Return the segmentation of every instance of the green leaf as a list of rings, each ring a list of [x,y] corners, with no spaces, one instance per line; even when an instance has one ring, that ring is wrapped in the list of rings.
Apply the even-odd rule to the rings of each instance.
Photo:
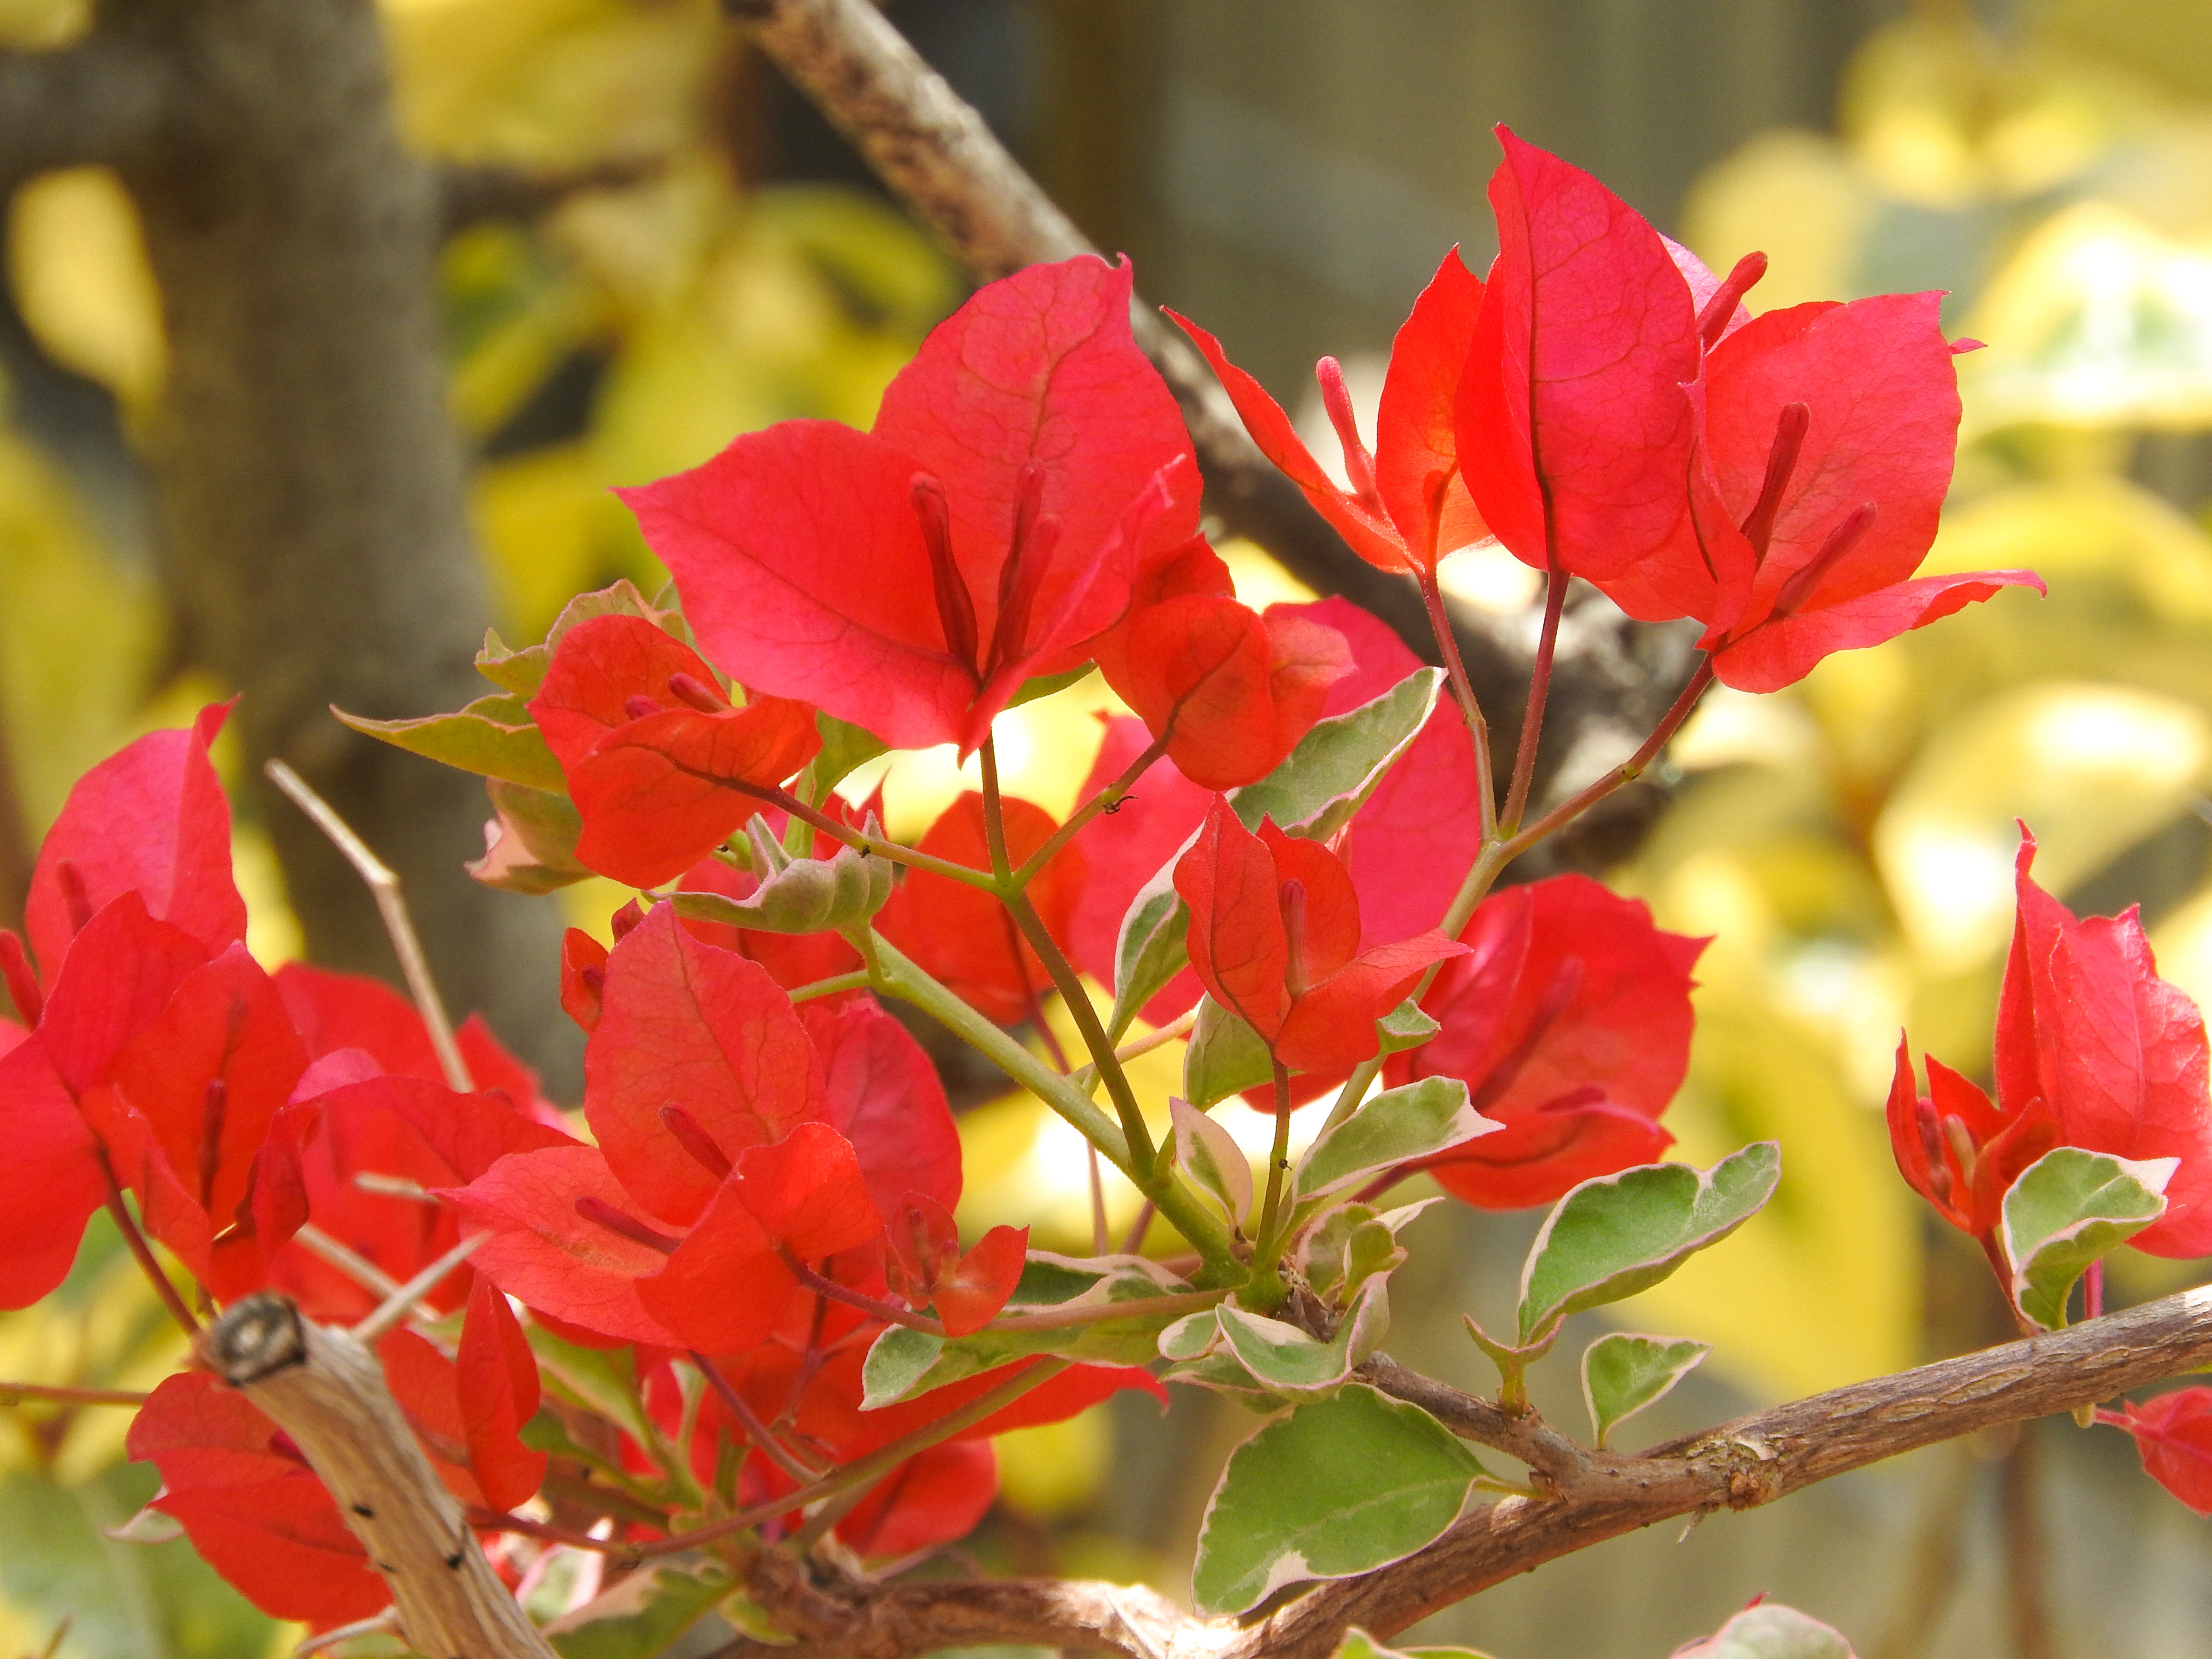
[[[1288,757],[1265,779],[1232,793],[1228,799],[1247,829],[1255,829],[1263,815],[1285,831],[1324,840],[1349,821],[1420,731],[1434,707],[1445,678],[1442,670],[1424,667],[1367,703],[1316,723]]]
[[[599,1349],[572,1343],[533,1322],[524,1325],[526,1340],[538,1358],[550,1392],[609,1419],[645,1444],[653,1437],[644,1424],[634,1351],[629,1347]],[[533,1427],[545,1413],[532,1419]]]
[[[2136,1161],[2063,1146],[2043,1155],[2015,1180],[2002,1200],[2001,1232],[2006,1258],[2012,1267],[2010,1297],[2021,1315],[2048,1331],[2063,1328],[2070,1289],[2091,1264],[2158,1219],[2167,1206],[2163,1194],[2179,1163],[2177,1158]]]
[[[1763,1601],[1735,1615],[1712,1637],[1679,1650],[1674,1659],[1856,1659],[1853,1650],[1841,1633],[1827,1625],[1787,1607]]]
[[[1202,1388],[1224,1397],[1255,1413],[1264,1415],[1276,1413],[1290,1403],[1284,1397],[1257,1384],[1234,1354],[1219,1344],[1202,1355],[1173,1364],[1160,1374],[1162,1381]]]
[[[1780,1170],[1779,1148],[1771,1141],[1744,1147],[1705,1172],[1679,1163],[1644,1165],[1583,1182],[1562,1198],[1544,1223],[1524,1265],[1519,1313],[1519,1340],[1523,1348],[1547,1338],[1566,1316],[1631,1296],[1666,1279],[1691,1255],[1721,1241],[1762,1207],[1775,1190]]]
[[[1353,1202],[1327,1209],[1299,1238],[1293,1261],[1310,1287],[1331,1306],[1344,1306],[1370,1276],[1395,1270],[1405,1260],[1406,1251],[1397,1242],[1397,1232],[1415,1216],[1442,1200],[1432,1198],[1378,1214],[1372,1207]]]
[[[1053,695],[1080,682],[1094,671],[1095,664],[1087,662],[1054,675],[1036,677],[1024,682],[1008,704],[1008,708],[1018,708]]]
[[[1378,1347],[1389,1323],[1387,1276],[1370,1279],[1329,1341],[1321,1341],[1297,1327],[1224,1304],[1214,1311],[1225,1346],[1253,1379],[1267,1389],[1296,1401],[1332,1395],[1346,1381],[1354,1368]]]
[[[731,1591],[732,1580],[726,1567],[705,1557],[681,1557],[653,1563],[624,1578],[591,1602],[548,1624],[544,1634],[562,1659],[651,1659],[671,1647]]]
[[[1474,1111],[1465,1082],[1456,1078],[1436,1076],[1375,1095],[1340,1123],[1324,1130],[1308,1149],[1293,1172],[1292,1190],[1301,1200],[1334,1192],[1369,1176],[1413,1160],[1431,1156],[1505,1127]]]
[[[1225,1127],[1180,1097],[1170,1097],[1175,1161],[1199,1188],[1217,1201],[1232,1227],[1239,1227],[1250,1212],[1254,1194],[1251,1163]]]
[[[550,652],[541,644],[514,651],[507,647],[495,629],[487,629],[483,643],[474,660],[478,672],[502,690],[526,700],[534,696],[540,687],[550,662]]]
[[[1185,1051],[1184,1095],[1194,1107],[1203,1110],[1237,1093],[1273,1081],[1273,1060],[1264,1042],[1246,1021],[1222,1007],[1209,996],[1201,998]]]
[[[1410,997],[1376,1022],[1382,1058],[1422,1046],[1436,1036],[1442,1026]]]
[[[515,856],[512,848],[505,848],[495,873],[489,854],[465,866],[471,876],[488,885],[533,896],[551,892],[589,878],[593,873],[576,860],[574,853],[582,829],[580,814],[567,796],[495,778],[487,780],[488,793],[506,829],[526,852],[526,859]]]
[[[1665,1395],[1711,1352],[1710,1345],[1694,1340],[1662,1338],[1628,1333],[1612,1333],[1600,1338],[1585,1349],[1581,1367],[1583,1394],[1594,1425],[1596,1446],[1603,1447],[1612,1429]]]
[[[1191,1285],[1139,1256],[1114,1256],[1079,1260],[1031,1252],[1020,1281],[1000,1316],[1127,1304],[1127,1312],[1077,1324],[1026,1330],[985,1330],[951,1340],[897,1326],[886,1328],[873,1343],[863,1364],[863,1411],[882,1407],[1032,1356],[1048,1354],[1093,1363],[1141,1365],[1157,1357],[1158,1333],[1179,1316],[1146,1310],[1145,1302],[1188,1292]]]
[[[1188,962],[1188,908],[1173,885],[1172,875],[1180,851],[1139,890],[1124,915],[1117,938],[1114,1002],[1108,1023],[1109,1036],[1118,1041],[1144,1006]]]
[[[1304,1405],[1262,1429],[1233,1453],[1206,1512],[1192,1583],[1196,1609],[1205,1614],[1241,1613],[1285,1585],[1311,1579],[1348,1577],[1398,1560],[1434,1540],[1456,1519],[1483,1468],[1463,1444],[1431,1415],[1361,1384],[1351,1384],[1328,1399]]]
[[[865,728],[817,711],[816,722],[823,746],[809,766],[813,790],[809,799],[821,800],[857,767],[888,751],[890,745]]]
[[[835,931],[862,924],[881,909],[891,896],[893,872],[890,860],[845,846],[827,860],[792,857],[769,832],[757,814],[747,824],[752,869],[759,882],[753,893],[741,901],[711,893],[680,893],[672,901],[680,916],[777,933],[805,934]],[[866,833],[878,836],[880,828],[871,815]]]
[[[566,778],[529,714],[523,698],[512,695],[494,695],[476,700],[460,711],[409,720],[380,721],[333,708],[338,719],[351,728],[442,764],[552,793],[566,794]]]

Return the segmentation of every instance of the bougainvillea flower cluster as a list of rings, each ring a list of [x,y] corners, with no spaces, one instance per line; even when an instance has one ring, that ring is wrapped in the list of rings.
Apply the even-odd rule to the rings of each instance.
[[[429,1287],[380,1320],[376,1356],[434,1471],[513,1578],[533,1550],[700,1549],[740,1570],[763,1540],[894,1564],[957,1540],[994,1500],[994,1436],[1176,1379],[1271,1408],[1390,1411],[1352,1373],[1380,1338],[1408,1207],[1373,1206],[1415,1176],[1477,1207],[1600,1206],[1680,1185],[1662,1118],[1690,1064],[1696,940],[1581,874],[1509,885],[1512,862],[1629,766],[1524,829],[1482,792],[1524,800],[1543,719],[1538,694],[1509,784],[1447,639],[1443,671],[1345,600],[1251,609],[1200,528],[1200,471],[1176,400],[1133,337],[1129,268],[1080,257],[989,283],[939,327],[888,389],[872,429],[787,421],[625,498],[676,583],[669,598],[619,585],[574,601],[543,643],[478,659],[495,691],[454,714],[355,726],[489,778],[494,815],[478,878],[534,894],[597,874],[634,890],[599,927],[570,929],[542,982],[586,1036],[582,1100],[564,1109],[475,1020],[459,1030],[376,982],[252,957],[211,744],[226,711],[140,739],[83,778],[48,836],[0,970],[19,1019],[0,1022],[0,1305],[52,1293],[104,1211],[180,1326],[268,1291],[330,1324],[357,1323],[418,1274]],[[1703,623],[1701,673],[1650,742],[1656,754],[1711,678],[1760,691],[2033,576],[2013,570],[1923,579],[1960,420],[1952,355],[1926,294],[1749,312],[1759,258],[1717,277],[1582,172],[1508,135],[1492,191],[1502,251],[1483,278],[1449,252],[1395,341],[1370,444],[1332,360],[1318,372],[1343,483],[1204,328],[1185,322],[1259,444],[1359,556],[1436,596],[1439,562],[1490,538],[1562,586],[1582,578],[1634,617]],[[2111,1159],[2138,1247],[2172,1256],[2212,1252],[2212,1122],[2202,1018],[2157,972],[2135,918],[2078,920],[2033,883],[2024,840],[1990,1095],[1932,1060],[1925,1098],[1902,1051],[1889,1121],[1905,1178],[1988,1250],[2017,1308],[2049,1308],[2008,1206],[2062,1154]],[[164,1480],[155,1505],[258,1606],[325,1628],[379,1613],[388,1589],[295,1444],[246,1397],[187,1370],[143,1401],[129,1443]],[[1158,1226],[1074,1257],[1035,1249],[1029,1225],[963,1217],[962,1140],[938,1068],[897,1005],[972,1047],[1060,1115]],[[994,720],[1094,667],[1120,699],[1075,804],[1057,814],[1001,787]],[[879,754],[946,744],[978,777],[910,842],[890,836],[854,769]],[[2113,1413],[2159,1478],[2203,1508],[2202,1389]],[[1752,1148],[1695,1181],[1713,1243],[1773,1189],[1771,1149]],[[1556,1335],[1562,1300],[1524,1312],[1521,1347],[1484,1340],[1511,1395]],[[1237,1094],[1277,1119],[1263,1174],[1204,1109]],[[1186,1098],[1140,1100],[1126,1060],[1182,1035]],[[1202,1601],[1239,1612],[1281,1587],[1286,1558]],[[1310,1100],[1318,1133],[1294,1164],[1290,1113]]]

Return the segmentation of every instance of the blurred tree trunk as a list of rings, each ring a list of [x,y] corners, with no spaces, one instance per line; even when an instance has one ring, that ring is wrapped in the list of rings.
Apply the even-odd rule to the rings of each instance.
[[[479,1008],[560,1087],[574,1085],[575,1036],[555,1008],[550,976],[559,921],[550,905],[480,888],[459,867],[479,851],[486,808],[479,782],[354,735],[330,717],[328,705],[389,718],[455,707],[484,690],[470,666],[490,613],[466,522],[461,453],[448,419],[434,281],[437,220],[432,179],[398,144],[378,15],[369,0],[107,0],[88,39],[66,50],[0,58],[0,185],[70,161],[113,165],[138,204],[164,304],[171,367],[146,444],[162,557],[175,604],[182,653],[241,691],[237,718],[252,768],[282,756],[336,806],[401,877],[445,994],[457,1009]],[[333,967],[393,975],[390,947],[360,881],[299,814],[267,792],[261,802],[313,958]]]

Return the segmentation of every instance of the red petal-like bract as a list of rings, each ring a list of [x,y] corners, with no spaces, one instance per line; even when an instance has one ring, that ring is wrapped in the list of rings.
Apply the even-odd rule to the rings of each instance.
[[[722,701],[712,668],[689,647],[641,617],[608,615],[583,622],[562,636],[530,711],[562,767],[584,826],[574,854],[586,866],[636,887],[653,886],[679,875],[726,840],[762,806],[757,792],[788,779],[819,750],[820,738],[811,707],[777,696],[757,697],[739,708],[701,708],[678,694],[677,686],[710,703]]]
[[[1432,571],[1442,556],[1481,539],[1487,532],[1459,474],[1454,414],[1485,285],[1466,269],[1455,247],[1447,254],[1395,338],[1378,411],[1370,478],[1363,483],[1353,468],[1354,489],[1340,488],[1313,457],[1287,416],[1253,376],[1232,364],[1215,337],[1171,310],[1167,313],[1188,333],[1217,373],[1255,442],[1362,557],[1382,568],[1402,573]]]
[[[935,1066],[911,1034],[869,996],[816,1000],[800,1006],[799,1016],[822,1062],[824,1079],[820,1118],[852,1144],[878,1212],[887,1218],[908,1193],[921,1193],[949,1210],[957,1206],[963,1187],[962,1152],[957,1130]]]
[[[267,1418],[242,1395],[205,1372],[186,1371],[165,1379],[135,1418],[126,1441],[131,1457],[156,1463],[167,1488],[152,1505],[181,1522],[200,1555],[265,1613],[324,1628],[370,1616],[388,1605],[391,1593],[344,1524],[329,1492]]]
[[[794,1125],[815,1115],[821,1091],[820,1064],[789,999],[758,963],[696,939],[663,902],[616,945],[606,964],[601,1017],[586,1050],[586,1115],[611,1167],[635,1199],[664,1221],[685,1225],[696,1219],[744,1152],[781,1139]]]
[[[1691,971],[1706,941],[1658,930],[1643,902],[1619,897],[1587,877],[1570,874],[1506,890],[1485,901],[1462,936],[1470,953],[1445,964],[1422,1005],[1443,1027],[1426,1045],[1391,1059],[1386,1073],[1395,1084],[1440,1074],[1464,1079],[1476,1110],[1505,1126],[1427,1167],[1449,1193],[1482,1209],[1520,1208],[1552,1202],[1580,1182],[1656,1159],[1674,1138],[1657,1121],[1686,1075],[1692,1024]]]
[[[993,1227],[936,1285],[933,1297],[940,1320],[949,1335],[958,1338],[979,1331],[1001,1311],[1017,1287],[1026,1262],[1029,1229],[1000,1225]]]
[[[53,979],[39,1028],[0,1059],[0,1124],[9,1152],[0,1161],[0,1307],[27,1307],[52,1290],[68,1273],[87,1221],[108,1194],[96,1142],[82,1115],[79,1102],[106,1083],[117,1057],[133,1036],[160,1015],[181,983],[208,961],[207,946],[174,925],[150,917],[137,894],[130,890],[106,905],[79,933]]]
[[[898,1468],[836,1524],[837,1538],[864,1559],[896,1560],[959,1540],[980,1522],[997,1495],[997,1463],[988,1441],[957,1440],[927,1449]]]
[[[663,1347],[684,1346],[641,1303],[636,1282],[661,1268],[678,1241],[665,1237],[666,1249],[638,1240],[632,1231],[657,1231],[635,1215],[630,1199],[597,1148],[573,1146],[504,1156],[468,1186],[451,1194],[465,1228],[494,1235],[470,1260],[476,1272],[527,1306],[608,1338]],[[586,1208],[626,1218],[629,1228],[620,1231],[586,1214]]]
[[[1156,736],[1167,736],[1169,755],[1184,775],[1208,788],[1226,789],[1253,782],[1272,772],[1319,718],[1328,688],[1349,668],[1348,652],[1334,630],[1273,608],[1263,617],[1232,598],[1189,593],[1144,607],[1131,617],[1121,639],[1118,659],[1108,663],[1109,682]]]
[[[535,1495],[547,1467],[547,1455],[524,1446],[519,1432],[536,1413],[541,1394],[536,1358],[503,1295],[479,1274],[470,1296],[456,1359],[458,1395],[471,1465],[490,1506],[509,1511]]]
[[[2042,586],[2029,571],[1992,571],[1912,579],[1932,542],[1952,471],[1960,410],[1952,347],[1938,326],[1939,295],[1929,293],[1808,304],[1760,315],[1720,342],[1705,360],[1701,457],[1717,491],[1720,525],[1708,526],[1708,540],[1725,541],[1759,501],[1784,407],[1802,403],[1809,413],[1802,449],[1774,510],[1770,541],[1752,574],[1738,556],[1723,558],[1717,580],[1693,552],[1672,558],[1666,574],[1631,570],[1607,591],[1633,615],[1695,615],[1712,625],[1707,639],[1718,678],[1741,690],[1766,692],[1796,682],[1826,654],[1880,643],[2014,585]],[[1875,516],[1848,547],[1814,570],[1832,534],[1867,504]]]
[[[2010,1111],[2001,1109],[1974,1083],[1929,1056],[1926,1064],[1929,1089],[1925,1097],[1917,1092],[1908,1047],[1900,1039],[1887,1109],[1893,1152],[1900,1172],[1947,1222],[1977,1238],[1991,1237],[2001,1219],[2002,1199],[2014,1180],[2041,1156],[2063,1142],[2057,1116],[2040,1097],[2031,1097]],[[1972,1168],[1965,1167],[1959,1142],[1962,1140],[1973,1150]]]
[[[1489,185],[1501,244],[1475,324],[1466,374],[1459,384],[1456,450],[1474,504],[1497,538],[1525,563],[1601,580],[1654,556],[1697,556],[1688,518],[1687,481],[1695,423],[1683,386],[1697,378],[1701,354],[1687,285],[1656,230],[1591,176],[1498,128],[1504,158]]]
[[[384,1073],[445,1082],[445,1073],[420,1012],[410,1000],[380,980],[295,962],[281,965],[272,975],[311,1059],[319,1060],[348,1048],[365,1051]],[[477,1090],[500,1091],[517,1109],[546,1122],[558,1122],[555,1109],[540,1095],[537,1075],[498,1041],[478,1014],[470,1014],[455,1033],[457,1047]]]
[[[1036,952],[1021,935],[1012,915],[995,896],[945,877],[915,870],[908,873],[876,921],[882,935],[978,1011],[1001,1025],[1030,1019],[1052,983]],[[980,871],[991,868],[981,794],[966,791],[948,807],[917,844],[919,851]],[[1084,880],[1083,854],[1072,845],[1054,855],[1026,890],[1030,902],[1050,935],[1064,943],[1069,918]],[[1018,867],[1044,844],[1060,827],[1051,815],[1029,801],[1006,796],[1002,807],[1008,860]]]
[[[1373,1023],[1401,1000],[1431,963],[1465,953],[1466,947],[1433,932],[1359,951],[1360,914],[1350,878],[1338,857],[1322,843],[1285,836],[1265,819],[1257,836],[1244,830],[1225,801],[1218,799],[1192,848],[1176,866],[1175,884],[1191,911],[1188,947],[1192,967],[1216,1001],[1248,1021],[1284,1066],[1319,1073],[1350,1067],[1375,1054],[1379,1045]]]
[[[2036,844],[2024,829],[2016,863],[2017,918],[2000,1002],[1994,1060],[1997,1095],[2008,1115],[2043,1100],[2057,1117],[2060,1143],[2135,1160],[2176,1157],[2181,1162],[2166,1188],[2164,1216],[2130,1242],[2152,1255],[2185,1258],[2212,1254],[2212,1098],[2208,1098],[2208,1044],[2203,1016],[2186,994],[2161,978],[2136,913],[2080,920],[2034,883],[2030,873]]]
[[[2098,1419],[2124,1430],[2134,1438],[2145,1471],[2180,1501],[2201,1516],[2212,1516],[2212,1388],[2192,1386],[2163,1393],[2141,1403],[2125,1402],[2122,1412],[2100,1411]]]
[[[1196,532],[1195,474],[1176,404],[1129,334],[1129,271],[1088,257],[1030,268],[986,287],[935,331],[887,392],[872,434],[822,422],[792,422],[742,438],[701,468],[625,494],[650,544],[676,575],[705,653],[744,684],[813,703],[903,748],[952,741],[972,749],[1027,674],[1075,653],[1121,617],[1146,546],[1178,544]],[[940,575],[963,586],[979,661],[962,661],[937,604]],[[938,572],[915,507],[916,480],[945,500],[951,571]],[[1023,615],[1000,629],[1001,596],[1018,594]]]
[[[230,814],[207,751],[229,710],[228,703],[204,708],[191,729],[149,732],[79,778],[41,848],[25,902],[25,927],[45,980],[51,984],[74,937],[91,916],[125,892],[136,892],[149,915],[169,922],[214,954],[243,939],[247,916],[232,876]]]

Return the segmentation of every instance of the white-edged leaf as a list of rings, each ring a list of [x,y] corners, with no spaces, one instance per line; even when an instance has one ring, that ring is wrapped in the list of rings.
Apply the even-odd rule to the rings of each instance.
[[[551,1622],[544,1633],[560,1659],[652,1659],[674,1644],[730,1592],[734,1580],[722,1563],[705,1557],[687,1555],[673,1560],[649,1563],[580,1608]]]
[[[1033,1355],[1049,1354],[1094,1363],[1141,1365],[1156,1357],[1158,1333],[1177,1316],[1146,1310],[1145,1303],[1189,1291],[1191,1285],[1142,1257],[1121,1255],[1079,1259],[1032,1250],[1001,1317],[1127,1304],[1127,1312],[1081,1323],[1030,1329],[983,1329],[965,1337],[945,1338],[901,1326],[889,1326],[875,1339],[862,1365],[864,1412],[885,1406]]]
[[[1455,1521],[1483,1469],[1472,1453],[1432,1416],[1356,1382],[1266,1425],[1232,1454],[1206,1511],[1193,1576],[1194,1602],[1203,1614],[1241,1613],[1287,1583],[1352,1576],[1400,1559],[1432,1541]]]
[[[1233,1227],[1241,1226],[1253,1206],[1254,1182],[1248,1156],[1225,1127],[1180,1097],[1171,1097],[1170,1103],[1176,1162],[1200,1189],[1215,1200]]]
[[[1762,1602],[1735,1615],[1713,1636],[1678,1650],[1672,1659],[1856,1659],[1849,1642],[1833,1627],[1779,1603]]]
[[[2045,1153],[2016,1178],[2002,1200],[2001,1236],[2006,1258],[2012,1267],[2010,1297],[2021,1315],[2047,1331],[2063,1328],[2071,1287],[2091,1264],[2158,1219],[2167,1207],[2163,1192],[2179,1164],[2177,1158],[2134,1161],[2063,1146]]]
[[[1544,1223],[1524,1264],[1518,1316],[1520,1345],[1525,1347],[1547,1337],[1568,1315],[1624,1298],[1664,1280],[1688,1255],[1723,1240],[1765,1204],[1780,1178],[1780,1148],[1773,1142],[1759,1142],[1740,1150],[1705,1171],[1680,1163],[1643,1165],[1583,1182],[1562,1198]]]
[[[1209,1308],[1186,1316],[1164,1328],[1156,1340],[1159,1357],[1171,1362],[1183,1362],[1199,1358],[1215,1349],[1221,1339],[1216,1310]]]
[[[1293,1192],[1302,1200],[1338,1191],[1366,1177],[1417,1159],[1430,1157],[1505,1127],[1474,1111],[1464,1080],[1437,1075],[1374,1095],[1343,1121],[1322,1132],[1300,1159],[1293,1176]]]
[[[1260,1386],[1288,1399],[1301,1400],[1330,1395],[1346,1382],[1354,1368],[1378,1347],[1389,1322],[1386,1275],[1370,1278],[1330,1341],[1322,1341],[1292,1324],[1246,1311],[1227,1302],[1215,1310],[1226,1349]]]
[[[1583,1352],[1581,1367],[1583,1395],[1594,1426],[1595,1445],[1604,1446],[1612,1429],[1664,1396],[1711,1352],[1711,1345],[1686,1339],[1672,1339],[1632,1333],[1610,1333],[1595,1340]]]
[[[1349,821],[1425,725],[1445,679],[1441,669],[1422,668],[1367,703],[1316,723],[1289,756],[1266,778],[1232,793],[1228,799],[1242,823],[1254,830],[1264,816],[1286,832],[1325,840]]]
[[[1489,1656],[1474,1650],[1453,1646],[1425,1646],[1397,1650],[1385,1645],[1356,1626],[1347,1631],[1332,1659],[1490,1659]]]
[[[1207,997],[1201,998],[1185,1052],[1183,1096],[1201,1111],[1237,1093],[1273,1081],[1273,1062],[1266,1045],[1247,1022]]]
[[[757,814],[747,825],[750,867],[758,882],[754,892],[741,901],[708,892],[682,892],[672,898],[677,912],[686,918],[778,933],[801,934],[835,931],[864,923],[884,907],[892,893],[893,866],[889,860],[842,846],[828,860],[791,857],[768,831],[764,819]],[[880,825],[872,814],[866,826],[869,835],[880,835]]]
[[[1188,963],[1188,908],[1172,883],[1176,865],[1195,836],[1196,831],[1138,891],[1124,915],[1117,935],[1113,1006],[1108,1020],[1109,1035],[1117,1041],[1146,1006]]]
[[[1386,1057],[1425,1045],[1441,1030],[1440,1024],[1410,997],[1376,1021],[1380,1057]]]

